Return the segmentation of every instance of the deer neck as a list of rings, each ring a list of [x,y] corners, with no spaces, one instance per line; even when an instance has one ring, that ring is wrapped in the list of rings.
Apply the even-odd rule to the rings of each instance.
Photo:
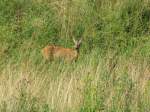
[[[79,48],[75,48],[76,51],[79,55],[80,49]]]

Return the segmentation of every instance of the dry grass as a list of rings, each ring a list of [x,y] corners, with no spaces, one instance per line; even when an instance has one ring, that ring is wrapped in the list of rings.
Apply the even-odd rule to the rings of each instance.
[[[111,111],[115,106],[115,110],[126,110],[127,108],[134,112],[135,111],[139,112],[138,108],[139,109],[145,110],[150,102],[148,100],[150,97],[148,94],[150,72],[149,65],[146,61],[142,62],[131,59],[128,60],[122,57],[118,57],[116,66],[111,70],[109,66],[111,66],[110,63],[105,63],[113,60],[98,59],[97,65],[92,58],[88,62],[84,62],[79,64],[75,64],[69,65],[61,63],[60,64],[53,62],[52,66],[48,65],[44,65],[42,69],[44,71],[40,71],[37,69],[32,69],[29,65],[17,67],[8,64],[6,68],[1,71],[0,86],[0,96],[1,107],[5,108],[8,112],[12,111],[16,111],[20,109],[19,105],[23,105],[29,111],[33,111],[33,106],[34,109],[42,112],[43,106],[41,105],[48,105],[48,108],[54,111],[60,112],[71,111],[80,111],[82,107],[95,110],[93,111],[103,110],[107,111]],[[103,98],[103,102],[100,102],[104,105],[98,104],[98,98]],[[144,102],[148,103],[141,108],[139,104]]]

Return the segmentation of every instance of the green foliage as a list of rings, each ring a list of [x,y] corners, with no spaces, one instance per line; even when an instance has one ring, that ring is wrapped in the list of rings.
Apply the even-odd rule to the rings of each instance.
[[[130,34],[134,36],[141,35],[148,33],[149,33],[149,27],[148,25],[150,24],[149,20],[150,18],[149,14],[150,14],[149,6],[145,4],[145,1],[141,0],[134,0],[132,1],[128,0],[124,6],[123,10],[122,8],[121,17],[121,21],[122,21],[121,23],[123,26],[125,32]]]
[[[32,0],[11,0],[13,1],[6,0],[2,0],[0,5],[1,5],[0,15],[1,29],[2,35],[1,40],[7,41],[8,45],[5,47],[6,51],[9,51],[8,54],[14,54],[11,49],[17,49],[21,47],[25,43],[29,42],[34,43],[35,47],[41,48],[49,43],[58,45],[62,45],[66,47],[71,47],[72,43],[72,37],[78,38],[83,37],[84,39],[84,45],[82,49],[91,51],[93,49],[98,48],[104,51],[109,49],[116,50],[119,52],[125,53],[132,49],[136,48],[138,43],[143,37],[149,33],[149,29],[150,21],[149,23],[150,15],[149,4],[142,0],[126,0],[121,2],[119,1],[113,1],[105,0],[107,1],[89,0],[83,0],[82,2],[76,1],[64,1],[64,5],[60,4],[56,4],[52,5],[53,1],[50,2],[46,1],[41,2]],[[3,29],[5,29],[5,33],[3,33]]]

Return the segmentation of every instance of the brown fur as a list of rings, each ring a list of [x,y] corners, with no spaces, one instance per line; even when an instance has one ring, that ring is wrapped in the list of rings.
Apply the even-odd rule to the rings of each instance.
[[[65,60],[68,61],[72,61],[77,59],[78,55],[78,54],[77,50],[68,48],[64,48],[59,46],[52,45],[48,45],[50,46],[47,46],[44,48],[42,50],[43,57],[47,60],[52,60],[56,58],[60,58]]]
[[[77,59],[79,54],[79,50],[82,39],[81,37],[81,39],[77,41],[73,38],[73,42],[75,43],[74,49],[61,47],[62,46],[49,45],[45,47],[42,49],[42,53],[43,57],[47,60],[52,60],[58,58],[63,59],[67,61],[72,61]]]

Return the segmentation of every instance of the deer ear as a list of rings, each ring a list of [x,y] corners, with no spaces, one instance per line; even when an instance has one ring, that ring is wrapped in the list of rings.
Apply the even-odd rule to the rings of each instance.
[[[80,41],[79,39],[78,44],[81,44],[82,40],[82,38],[80,38]]]
[[[73,42],[76,44],[77,43],[75,39],[73,37]]]

